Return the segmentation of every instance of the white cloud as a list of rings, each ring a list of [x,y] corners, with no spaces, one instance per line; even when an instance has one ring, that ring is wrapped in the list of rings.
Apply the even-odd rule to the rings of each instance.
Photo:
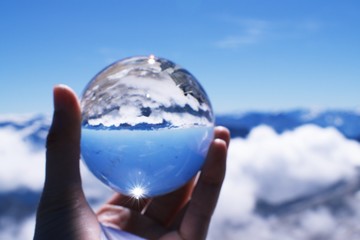
[[[148,65],[149,60],[153,60],[153,58],[145,59],[137,58],[139,59],[132,58],[123,61],[110,67],[90,83],[82,99],[82,108],[85,116],[89,118],[88,124],[93,125],[102,124],[107,127],[120,125],[126,123],[132,126],[142,123],[153,124],[161,124],[164,120],[170,123],[174,126],[192,126],[196,124],[212,125],[212,122],[208,120],[190,112],[181,115],[181,121],[179,121],[179,113],[165,110],[167,108],[182,108],[189,107],[196,112],[211,112],[210,106],[206,103],[199,101],[198,97],[202,97],[203,93],[195,83],[175,82],[171,75],[179,66],[161,71],[161,62],[155,61]],[[143,108],[150,108],[148,116],[143,116],[142,111]],[[194,92],[194,94],[184,94],[183,84],[187,91]],[[114,108],[111,111],[106,113],[106,108],[110,106]],[[139,75],[134,76],[133,70],[136,68]]]
[[[327,187],[342,179],[349,179],[355,177],[356,168],[360,163],[360,145],[356,142],[345,139],[337,130],[330,128],[324,129],[311,125],[306,125],[279,135],[268,126],[260,126],[252,130],[247,139],[233,139],[230,144],[227,173],[217,208],[215,212],[210,231],[210,239],[218,239],[221,235],[225,239],[257,239],[261,240],[310,239],[317,236],[328,236],[323,239],[329,239],[334,232],[334,227],[340,224],[345,219],[339,219],[325,208],[313,209],[286,217],[261,217],[254,212],[256,201],[260,198],[274,204],[280,204],[289,200],[293,200]],[[346,239],[341,232],[335,232],[341,237],[332,239]]]
[[[273,131],[270,127],[262,126],[255,128],[249,135],[247,139],[234,139],[230,148],[229,179],[237,179],[241,175],[249,178],[256,183],[256,196],[273,203],[280,203],[318,190],[341,179],[354,176],[355,172],[355,167],[360,165],[360,148],[358,143],[345,139],[339,132],[332,128],[324,129],[311,125],[307,125],[297,128],[296,130],[279,135]]]
[[[306,211],[303,215],[302,219],[300,221],[300,226],[305,229],[303,230],[311,234],[328,234],[332,229],[336,228],[336,222],[331,214],[328,209],[324,208],[320,208],[313,211]]]
[[[237,48],[243,46],[257,43],[262,40],[270,24],[266,21],[251,19],[238,19],[236,20],[232,20],[239,29],[236,32],[238,33],[228,36],[227,36],[220,40],[215,43],[216,46],[220,48],[231,49]]]
[[[42,148],[33,148],[30,142],[25,140],[25,137],[38,126],[35,124],[22,130],[17,130],[11,127],[0,128],[0,191],[2,192],[16,190],[23,187],[36,191],[41,191],[45,177],[45,146]],[[107,195],[106,192],[110,192],[105,188],[101,187],[99,181],[95,179],[82,162],[80,162],[81,168],[81,173],[84,179],[84,187],[89,197],[100,197],[99,193]]]
[[[277,20],[247,19],[229,16],[227,16],[222,18],[223,23],[229,25],[225,27],[233,28],[231,33],[216,41],[214,45],[219,48],[226,49],[236,49],[241,47],[260,43],[271,40],[288,39],[301,39],[317,32],[324,28],[324,24],[320,21],[316,19],[302,19],[290,21]]]
[[[34,190],[39,190],[42,186],[44,179],[44,173],[45,165],[43,160],[45,155],[44,150],[36,150],[32,148],[30,144],[24,141],[24,137],[26,134],[27,128],[20,132],[10,127],[0,129],[0,171],[0,190],[3,191],[14,189],[21,187],[27,187]]]
[[[299,21],[298,28],[301,29],[302,29],[308,32],[314,32],[318,31],[324,27],[324,24],[321,22],[317,20],[311,19],[306,19],[300,22]]]
[[[248,45],[253,44],[258,42],[260,37],[260,34],[256,34],[248,33],[244,35],[230,36],[229,36],[217,42],[216,45],[217,46],[220,48],[229,49],[234,49],[244,45]]]
[[[280,204],[284,202],[319,190],[327,187],[341,179],[350,179],[355,176],[355,172],[360,163],[360,147],[359,143],[346,139],[334,129],[330,128],[324,129],[311,125],[307,125],[279,135],[267,126],[261,126],[254,128],[246,139],[237,138],[231,140],[228,160],[227,174],[216,211],[213,218],[209,234],[209,239],[223,239],[230,240],[235,239],[281,240],[326,239],[330,240],[357,239],[360,235],[357,221],[360,217],[359,194],[344,197],[343,202],[346,206],[350,214],[337,215],[325,206],[321,206],[282,216],[263,217],[255,213],[256,201],[260,198],[272,203]],[[44,178],[45,149],[35,150],[22,138],[31,130],[19,131],[9,127],[0,129],[0,188],[2,192],[14,190],[21,186],[37,190],[41,189]],[[3,216],[0,219],[0,225],[4,226],[0,232],[0,239],[28,239],[32,237],[34,222],[34,215],[15,223]],[[104,201],[112,193],[106,187],[93,177],[86,168],[82,168],[83,183],[88,198]]]

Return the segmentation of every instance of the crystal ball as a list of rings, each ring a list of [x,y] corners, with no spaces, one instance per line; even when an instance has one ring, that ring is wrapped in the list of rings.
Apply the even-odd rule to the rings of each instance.
[[[210,144],[213,138],[214,124],[213,111],[209,99],[202,86],[190,72],[169,60],[152,56],[131,57],[115,62],[100,72],[89,82],[84,91],[81,99],[82,119],[81,153],[82,159],[93,174],[104,183],[116,191],[135,198],[151,197],[165,194],[175,190],[184,185],[196,175],[203,165]]]

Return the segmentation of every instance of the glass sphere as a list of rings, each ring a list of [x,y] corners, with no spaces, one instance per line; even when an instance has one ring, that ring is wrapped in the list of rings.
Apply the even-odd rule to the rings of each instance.
[[[202,167],[210,144],[213,137],[214,119],[211,104],[203,88],[192,74],[169,60],[151,55],[127,58],[114,63],[107,67],[99,73],[90,81],[85,89],[81,100],[82,116],[82,128],[81,149],[82,159],[93,174],[104,183],[116,191],[135,198],[152,197],[168,193],[186,184]]]

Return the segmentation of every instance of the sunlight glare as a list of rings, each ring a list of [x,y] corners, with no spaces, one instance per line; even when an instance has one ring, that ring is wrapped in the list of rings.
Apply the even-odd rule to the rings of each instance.
[[[139,199],[144,197],[146,192],[144,188],[141,186],[135,186],[130,192],[132,197],[136,198],[134,199]]]

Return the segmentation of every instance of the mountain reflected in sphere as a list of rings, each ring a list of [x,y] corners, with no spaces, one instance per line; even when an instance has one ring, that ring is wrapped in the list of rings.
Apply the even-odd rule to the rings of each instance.
[[[103,70],[91,80],[84,91],[81,101],[82,115],[82,129],[81,150],[82,158],[92,173],[104,183],[116,191],[138,199],[166,194],[184,185],[199,171],[203,164],[211,141],[213,137],[214,119],[211,104],[204,90],[195,77],[183,68],[164,58],[158,58],[151,55],[128,58],[114,63]]]

